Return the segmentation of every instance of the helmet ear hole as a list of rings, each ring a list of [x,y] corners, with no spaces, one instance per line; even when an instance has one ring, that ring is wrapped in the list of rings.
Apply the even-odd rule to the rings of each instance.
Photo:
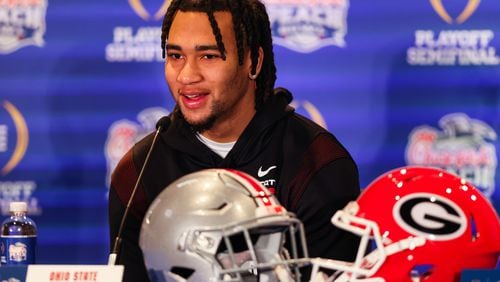
[[[228,236],[229,242],[231,246],[229,247],[231,248],[233,252],[237,253],[249,250],[249,242],[246,241],[245,236],[243,232],[240,232],[235,234]],[[218,247],[216,252],[217,254],[225,252],[227,252],[229,248],[228,247],[225,240],[223,239],[220,243]],[[250,235],[251,245],[255,245],[259,238],[260,234],[248,234]]]
[[[434,266],[430,264],[421,264],[413,267],[410,274],[411,278],[416,278],[420,279],[417,281],[419,281],[431,275],[434,268]]]
[[[173,266],[170,270],[170,272],[187,280],[195,271],[194,269],[183,267]]]

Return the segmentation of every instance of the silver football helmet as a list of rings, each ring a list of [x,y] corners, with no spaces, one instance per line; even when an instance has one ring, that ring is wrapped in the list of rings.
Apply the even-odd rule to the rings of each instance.
[[[175,181],[160,193],[150,206],[143,221],[140,236],[140,246],[144,255],[145,264],[151,281],[300,281],[299,267],[308,263],[304,231],[301,222],[292,214],[286,211],[269,191],[252,177],[239,171],[223,169],[208,169],[186,175]],[[284,247],[286,239],[289,246],[290,252]],[[301,244],[301,249],[297,249],[297,244]]]

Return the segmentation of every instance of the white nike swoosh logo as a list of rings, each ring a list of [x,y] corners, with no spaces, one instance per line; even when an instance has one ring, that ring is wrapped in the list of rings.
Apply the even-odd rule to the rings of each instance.
[[[278,166],[272,166],[270,167],[266,170],[262,171],[262,165],[259,169],[257,175],[258,173],[258,177],[263,177],[267,175],[271,170],[276,168]]]

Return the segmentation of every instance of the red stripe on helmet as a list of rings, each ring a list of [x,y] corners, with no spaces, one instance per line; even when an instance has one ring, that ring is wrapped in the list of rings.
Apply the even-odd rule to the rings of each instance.
[[[261,185],[261,184],[247,174],[237,170],[233,170],[229,169],[227,170],[241,177],[247,181],[254,189],[257,193],[257,197],[262,199],[262,202],[267,206],[271,206],[272,204],[271,200],[266,192],[266,191]]]

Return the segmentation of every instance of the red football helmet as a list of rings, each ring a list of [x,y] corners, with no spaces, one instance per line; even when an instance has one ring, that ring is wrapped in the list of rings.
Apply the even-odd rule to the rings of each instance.
[[[352,263],[322,259],[313,259],[313,273],[310,281],[438,281],[459,281],[462,269],[495,268],[500,252],[500,222],[495,210],[486,198],[472,185],[459,177],[440,169],[419,167],[404,167],[387,172],[379,177],[365,189],[356,202],[352,202],[332,217],[333,224],[360,236],[361,241],[356,260]],[[326,275],[321,272],[322,268],[338,270],[335,274],[325,279]],[[373,249],[365,256],[371,242]]]

